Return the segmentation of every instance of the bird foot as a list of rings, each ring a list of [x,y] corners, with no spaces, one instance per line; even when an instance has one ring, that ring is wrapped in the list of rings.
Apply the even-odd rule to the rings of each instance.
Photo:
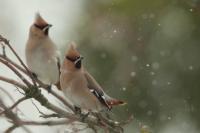
[[[80,117],[82,122],[84,122],[87,117],[89,116],[90,112],[89,112],[85,114],[81,114]]]
[[[37,79],[38,77],[36,73],[33,72],[31,73],[33,77]]]
[[[75,114],[79,115],[82,122],[84,122],[87,117],[89,116],[90,112],[89,112],[85,114],[82,113],[81,108],[75,106],[74,109],[75,107]]]
[[[50,93],[52,89],[52,86],[50,85],[48,85],[47,88],[48,93]]]
[[[75,114],[81,114],[81,108],[77,107],[77,106],[74,107],[75,111]]]

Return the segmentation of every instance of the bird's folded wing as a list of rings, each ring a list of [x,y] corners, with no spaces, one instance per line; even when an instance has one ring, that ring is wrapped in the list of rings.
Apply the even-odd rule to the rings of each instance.
[[[61,67],[60,54],[57,50],[56,52],[56,61],[57,65],[56,63],[58,69],[59,75],[59,79],[57,83],[55,84],[59,90],[61,90],[60,81],[60,75],[61,73],[60,69]]]
[[[88,86],[89,90],[90,88],[90,92],[92,92],[98,99],[98,100],[110,110],[111,108],[111,106],[107,103],[106,98],[107,94],[106,96],[102,88],[101,87],[89,73],[85,70],[85,76],[87,80]]]
[[[56,58],[58,70],[59,72],[59,76],[60,74],[60,69],[61,65],[60,58],[57,56]]]
[[[101,93],[103,93],[103,89],[102,88],[90,74],[85,70],[84,69],[84,73],[88,83],[88,87],[91,88],[92,88],[100,92]]]
[[[60,76],[60,69],[61,65],[60,56],[60,52],[57,50],[56,50],[55,55],[55,57],[54,55],[57,65],[56,63],[59,73]],[[54,48],[56,49],[56,47]]]

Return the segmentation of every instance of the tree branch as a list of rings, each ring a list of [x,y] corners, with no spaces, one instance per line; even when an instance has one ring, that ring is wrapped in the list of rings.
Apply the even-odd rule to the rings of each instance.
[[[16,86],[23,91],[25,96],[22,98],[18,100],[9,108],[6,107],[0,99],[0,103],[4,110],[0,114],[5,114],[5,117],[11,119],[13,124],[13,126],[9,127],[6,131],[6,132],[10,132],[20,126],[24,127],[26,125],[35,125],[42,126],[46,125],[49,126],[64,125],[71,124],[76,121],[84,123],[88,125],[87,127],[91,128],[94,132],[98,132],[97,128],[101,128],[109,132],[119,133],[123,132],[123,130],[122,126],[129,123],[130,122],[129,120],[121,123],[116,121],[109,118],[104,117],[101,113],[91,113],[83,120],[80,114],[76,114],[72,105],[68,103],[65,99],[52,90],[52,91],[49,92],[60,101],[67,107],[72,110],[65,110],[51,103],[41,92],[40,88],[47,90],[48,85],[45,84],[41,81],[32,75],[32,72],[27,68],[25,64],[21,59],[16,52],[12,47],[7,39],[3,38],[0,34],[0,43],[6,46],[8,46],[11,51],[16,57],[20,63],[22,65],[19,65],[6,56],[5,46],[3,49],[3,54],[0,54],[0,63],[1,63],[8,67],[8,69],[14,72],[14,74],[18,76],[21,80],[21,82],[16,81],[12,79],[2,76],[0,76],[0,80]],[[20,118],[17,114],[13,113],[12,110],[15,107],[21,102],[27,99],[28,98],[33,98],[37,101],[44,107],[54,112],[55,113],[50,115],[46,115],[47,117],[45,118],[56,116],[59,118],[65,118],[65,120],[61,120],[59,121],[55,120],[49,121],[25,121]],[[22,71],[25,75],[21,74]],[[38,107],[38,111],[40,112],[39,109]]]
[[[27,99],[27,97],[23,97],[17,101],[9,108],[8,109],[1,112],[0,111],[0,115],[4,114],[6,112],[4,111],[11,110],[14,108],[20,103]]]

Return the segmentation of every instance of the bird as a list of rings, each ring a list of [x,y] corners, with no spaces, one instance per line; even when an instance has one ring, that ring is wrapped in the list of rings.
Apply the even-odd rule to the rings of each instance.
[[[26,60],[28,67],[33,74],[33,75],[39,79],[44,83],[49,85],[56,84],[58,88],[59,86],[59,76],[60,62],[59,53],[55,44],[49,36],[49,30],[52,25],[46,22],[39,13],[36,13],[34,22],[30,27],[28,39],[26,44],[25,53]]]
[[[122,100],[118,100],[109,96],[105,93],[103,89],[90,73],[86,70],[82,64],[83,57],[79,52],[76,47],[76,45],[73,41],[69,46],[69,47],[65,54],[65,58],[61,66],[60,72],[61,71],[60,77],[60,81],[61,89],[68,100],[70,100],[76,109],[86,110],[91,111],[98,112],[106,110],[111,110],[113,106],[118,105],[122,105],[126,103]]]

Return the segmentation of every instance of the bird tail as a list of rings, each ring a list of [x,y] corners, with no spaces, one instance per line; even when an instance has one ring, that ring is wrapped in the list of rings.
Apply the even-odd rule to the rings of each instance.
[[[121,100],[113,99],[109,99],[111,100],[107,100],[108,105],[111,106],[123,105],[127,104],[127,103]]]

